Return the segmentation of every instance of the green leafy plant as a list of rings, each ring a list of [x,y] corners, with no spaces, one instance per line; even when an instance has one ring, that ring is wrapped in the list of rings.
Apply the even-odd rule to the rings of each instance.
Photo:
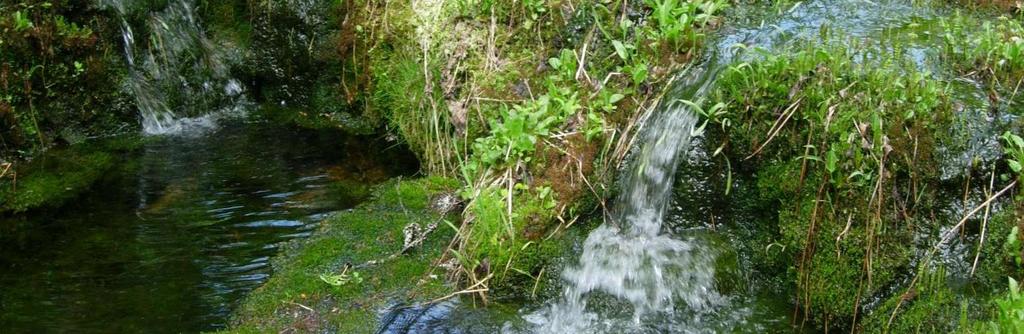
[[[632,44],[624,43],[613,39],[612,43],[616,53],[625,65],[620,67],[619,71],[627,74],[634,86],[639,86],[646,81],[649,75],[649,71],[646,58],[639,55],[636,47]]]
[[[950,18],[942,21],[943,35],[943,56],[962,73],[973,73],[985,78],[992,78],[994,83],[1010,86],[1010,90],[1024,78],[1024,27],[1018,19],[1003,17],[993,20],[978,20],[967,15],[956,13]]]
[[[1019,227],[1014,225],[1006,238],[1006,240],[1003,245],[1003,255],[1006,259],[1010,259],[1018,266],[1024,265],[1024,259],[1022,259],[1022,253],[1021,242],[1019,236]]]
[[[540,18],[547,10],[545,0],[521,0],[523,10],[524,10],[528,18],[523,24],[526,29],[530,29]]]
[[[493,166],[503,161],[512,162],[522,160],[529,161],[529,154],[534,151],[539,138],[549,135],[552,129],[561,124],[564,119],[575,112],[579,107],[576,93],[566,96],[543,95],[534,102],[509,108],[502,108],[499,119],[491,120],[489,135],[478,139],[474,145],[474,153],[485,166]]]
[[[552,80],[564,82],[573,81],[578,69],[578,64],[576,58],[577,57],[575,52],[567,49],[560,50],[559,57],[554,57],[549,59],[548,63],[555,72],[552,76],[548,77]]]
[[[89,27],[82,27],[75,23],[71,22],[70,23],[62,16],[55,16],[54,22],[57,29],[57,33],[67,38],[74,39],[81,39],[90,37],[94,32]]]
[[[991,333],[1020,333],[1021,329],[1024,329],[1024,299],[1021,295],[1019,283],[1010,276],[1008,279],[1008,290],[1006,296],[995,301],[997,307],[994,319],[989,322],[987,330]]]
[[[727,6],[725,1],[719,0],[697,1],[665,0],[645,0],[645,4],[653,10],[651,16],[655,26],[649,33],[653,39],[667,43],[676,51],[680,51],[683,47],[695,44],[704,36],[698,28],[707,24],[713,19],[718,12]]]
[[[1024,163],[1024,139],[1017,135],[1007,131],[1002,136],[1004,143],[1004,152],[1007,157],[1006,161],[1012,172],[1016,174],[1018,177],[1024,174],[1024,168],[1022,168],[1022,163]]]
[[[623,100],[627,95],[617,92],[615,92],[609,89],[604,89],[599,92],[595,98],[591,100],[592,105],[591,106],[593,110],[598,110],[604,113],[611,113],[617,110],[616,104]]]
[[[726,117],[728,114],[726,104],[722,102],[719,102],[706,109],[703,108],[698,104],[694,102],[686,100],[676,100],[679,102],[689,106],[691,110],[703,119],[703,122],[693,130],[695,135],[703,134],[706,128],[709,123],[719,124],[724,132],[728,128],[731,121]]]
[[[586,126],[584,130],[585,139],[589,141],[593,140],[605,132],[608,127],[606,122],[599,112],[595,112],[594,110],[591,110],[586,114],[587,120]]]
[[[359,272],[353,272],[349,274],[343,272],[343,273],[335,275],[331,274],[322,274],[318,277],[324,282],[332,286],[339,287],[348,284],[360,284],[363,280]]]
[[[28,16],[26,12],[22,11],[17,11],[12,14],[14,25],[15,31],[23,31],[33,27],[33,24],[31,20]]]

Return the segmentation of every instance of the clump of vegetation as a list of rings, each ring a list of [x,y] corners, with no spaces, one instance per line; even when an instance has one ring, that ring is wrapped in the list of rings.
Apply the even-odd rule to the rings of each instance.
[[[0,5],[0,129],[0,158],[24,158],[55,143],[79,142],[90,136],[106,133],[136,122],[134,111],[128,107],[129,101],[119,88],[126,71],[117,44],[117,22],[113,22],[109,13],[98,10],[88,3],[62,0],[27,0],[10,2]]]
[[[122,136],[105,139],[44,152],[31,161],[10,167],[0,166],[0,214],[20,213],[27,211],[58,207],[87,191],[95,183],[103,179],[105,175],[121,161],[120,155],[124,153],[138,148],[142,140],[135,136]]]
[[[451,180],[439,178],[424,178],[413,180],[396,180],[377,186],[372,199],[350,211],[339,214],[327,220],[316,236],[290,245],[291,250],[274,262],[275,274],[243,303],[236,313],[235,323],[241,325],[232,331],[242,333],[297,331],[311,332],[328,331],[344,333],[371,333],[377,328],[377,312],[395,297],[428,300],[444,297],[450,289],[443,279],[444,273],[432,265],[442,254],[452,232],[442,226],[435,233],[428,235],[421,245],[405,251],[401,256],[388,258],[387,254],[403,253],[403,230],[411,224],[443,224],[448,217],[431,210],[430,199],[455,189],[458,185]]]
[[[476,68],[468,74],[485,83],[499,83],[494,86],[483,84],[483,94],[470,89],[452,98],[478,102],[464,111],[449,109],[452,120],[466,119],[463,136],[452,141],[464,145],[459,163],[465,185],[464,196],[468,201],[465,219],[459,230],[456,253],[461,265],[460,275],[475,285],[493,278],[488,287],[527,286],[532,284],[506,284],[510,278],[534,279],[543,268],[543,262],[534,257],[548,246],[542,238],[571,224],[586,207],[579,206],[584,197],[605,198],[610,175],[625,153],[636,121],[658,100],[652,85],[661,82],[671,70],[699,52],[698,48],[706,30],[712,27],[724,1],[649,1],[642,4],[614,3],[610,4],[588,3],[574,8],[541,1],[547,9],[539,10],[536,3],[521,6],[492,4],[489,11],[470,14],[494,21],[496,13],[530,13],[527,20],[518,22],[513,17],[501,17],[515,28],[497,44],[503,49],[533,49],[537,55],[549,54],[547,58],[528,57],[504,64],[498,59],[498,70],[488,70],[486,66],[495,60],[486,48],[478,56],[484,68]],[[545,39],[572,41],[558,49],[544,49]],[[529,80],[538,62],[543,69],[540,79]],[[539,31],[539,42],[529,34],[514,31]],[[457,112],[476,113],[480,118],[462,116]],[[638,16],[619,15],[627,12],[637,12]],[[519,93],[509,95],[509,88]],[[508,76],[525,79],[508,80]]]
[[[387,119],[387,131],[408,144],[421,159],[426,173],[462,179],[467,204],[451,256],[461,264],[456,279],[487,288],[517,284],[500,284],[504,279],[536,277],[544,263],[529,255],[543,253],[546,238],[599,204],[597,200],[608,195],[611,176],[628,149],[636,124],[656,102],[658,90],[673,70],[697,54],[706,31],[714,27],[725,1],[715,0],[630,2],[593,2],[463,0],[450,2],[381,3],[357,1],[347,3],[338,46],[344,62],[341,78],[347,100]]]
[[[935,333],[946,333],[955,332],[960,325],[956,320],[961,317],[963,310],[961,306],[965,306],[962,300],[947,284],[947,273],[942,267],[934,270],[930,269],[921,279],[916,289],[912,292],[905,294],[897,294],[890,297],[878,308],[877,313],[867,317],[863,324],[863,331],[871,333],[922,333],[926,332]],[[899,308],[899,312],[891,324],[888,310]],[[900,308],[896,305],[912,301]]]
[[[1024,298],[1021,294],[1019,283],[1011,277],[1006,280],[1008,280],[1008,290],[1005,296],[996,300],[997,310],[993,319],[983,326],[980,331],[986,331],[990,333],[1016,333],[1022,328],[1024,328]]]
[[[936,195],[934,144],[944,139],[936,136],[951,122],[952,105],[942,84],[927,73],[919,72],[899,58],[879,56],[870,48],[852,41],[832,40],[821,45],[805,44],[783,53],[757,52],[752,61],[734,64],[723,70],[710,100],[720,106],[706,108],[705,119],[716,125],[707,128],[724,132],[721,148],[734,167],[758,171],[758,183],[766,197],[779,202],[778,228],[782,239],[778,241],[794,264],[786,276],[796,288],[803,315],[813,319],[822,327],[847,328],[854,323],[869,296],[876,296],[899,278],[899,273],[911,264],[913,239],[911,233],[917,224],[929,224],[927,219],[918,218]]]
[[[656,24],[644,31],[655,45],[665,45],[667,50],[678,52],[692,50],[703,39],[703,32],[701,28],[707,25],[716,19],[716,13],[726,6],[725,1],[692,1],[670,0],[645,0],[645,4],[653,10],[650,17]]]
[[[995,20],[978,20],[968,15],[958,13],[942,21],[942,26],[945,32],[942,39],[943,44],[942,55],[961,73],[975,75],[988,81],[999,88],[1000,93],[1016,95],[1024,76],[1024,29],[1018,19],[1002,16]]]

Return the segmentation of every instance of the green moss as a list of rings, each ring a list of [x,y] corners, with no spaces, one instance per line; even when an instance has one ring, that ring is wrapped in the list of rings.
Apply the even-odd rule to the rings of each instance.
[[[221,41],[228,41],[241,49],[247,48],[252,44],[253,28],[248,17],[249,12],[248,1],[244,0],[218,1],[200,0],[198,8],[201,10],[200,14],[210,31],[214,39]]]
[[[38,171],[30,172],[16,182],[9,183],[3,188],[10,189],[4,192],[5,198],[3,207],[4,211],[22,212],[31,209],[46,206],[56,206],[84,191],[91,184],[108,168],[112,165],[113,159],[111,155],[101,152],[68,158],[61,158],[56,171]]]
[[[377,328],[377,311],[393,298],[404,300],[431,300],[449,292],[452,288],[444,283],[444,271],[433,267],[432,262],[440,257],[453,233],[429,207],[429,199],[438,193],[450,191],[456,186],[449,180],[437,178],[425,178],[412,180],[395,180],[378,186],[371,201],[328,219],[313,237],[293,244],[274,261],[275,273],[266,284],[252,293],[237,311],[232,332],[243,333],[266,332],[279,332],[288,328],[312,331],[325,330],[342,333],[371,333]],[[401,250],[403,243],[403,227],[415,222],[424,226],[431,222],[439,222],[440,226],[421,246],[403,255],[378,265],[355,269],[364,280],[360,283],[351,283],[335,287],[326,283],[318,277],[322,274],[339,273],[346,263],[357,265],[373,260],[380,260]],[[315,309],[312,316],[298,304]],[[439,278],[430,278],[429,273],[435,274]]]
[[[884,51],[855,41],[827,40],[823,43],[801,43],[784,53],[758,53],[754,61],[734,65],[722,72],[710,101],[724,103],[724,113],[704,115],[709,121],[725,127],[726,152],[739,170],[757,171],[757,184],[763,199],[779,203],[778,222],[780,254],[789,258],[780,262],[792,264],[785,275],[787,284],[797,286],[797,302],[821,328],[849,328],[857,311],[873,296],[882,295],[909,269],[914,249],[911,225],[932,223],[930,219],[916,215],[926,213],[937,193],[933,187],[919,192],[915,185],[938,178],[932,144],[943,139],[935,137],[950,125],[953,104],[947,99],[943,84],[926,73],[916,72],[900,50]],[[891,194],[917,194],[913,209],[896,209]],[[788,122],[775,132],[781,118]],[[882,195],[874,189],[887,189]]]
[[[1012,245],[1011,229],[1019,223],[1012,207],[992,214],[986,227],[986,237],[985,242],[982,246],[977,269],[974,277],[978,290],[985,291],[993,291],[1001,289],[1006,285],[1006,277],[1008,273],[1019,273],[1022,267],[1015,262],[1015,258],[1021,250],[1014,252],[1013,248],[1007,247]],[[968,228],[980,230],[981,226],[972,225]]]
[[[44,208],[55,208],[84,193],[95,183],[101,180],[108,170],[121,161],[120,156],[123,152],[135,149],[141,144],[142,140],[139,136],[121,136],[88,143],[79,144],[66,148],[49,151],[30,162],[18,165],[14,172],[15,177],[6,177],[0,180],[0,213],[15,213]]]
[[[3,70],[0,81],[0,151],[0,159],[12,160],[30,157],[55,143],[77,143],[90,136],[104,135],[137,124],[136,111],[120,84],[128,73],[121,51],[119,29],[120,23],[112,12],[100,10],[92,3],[61,0],[21,0],[8,2],[0,7],[0,66]]]
[[[945,271],[940,269],[923,275],[917,287],[909,293],[899,293],[890,297],[879,307],[869,314],[865,315],[862,324],[863,332],[874,333],[951,333],[957,330],[963,309],[962,304],[956,293],[950,289],[946,281]],[[896,312],[896,317],[892,317],[893,311],[898,304],[900,309]]]
[[[487,273],[492,275],[489,286],[492,291],[500,296],[527,296],[534,285],[534,280],[548,263],[559,256],[569,246],[564,235],[556,235],[548,239],[549,222],[554,219],[553,206],[555,202],[550,189],[537,191],[515,190],[514,205],[509,218],[505,194],[505,189],[488,188],[482,191],[470,205],[473,219],[466,235],[463,239],[464,247],[463,267]],[[485,277],[474,277],[475,281]]]

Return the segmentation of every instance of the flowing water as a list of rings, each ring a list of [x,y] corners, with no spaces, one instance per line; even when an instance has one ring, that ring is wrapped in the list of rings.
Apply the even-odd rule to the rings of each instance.
[[[540,304],[523,300],[518,313],[496,310],[484,315],[452,305],[428,309],[428,326],[406,325],[423,333],[458,332],[497,331],[512,333],[637,333],[792,332],[792,309],[790,293],[756,277],[744,252],[760,251],[744,248],[741,241],[775,219],[754,207],[745,207],[745,199],[725,197],[723,167],[709,164],[710,156],[701,136],[693,136],[698,117],[682,99],[702,104],[718,73],[735,62],[757,56],[757,52],[743,52],[757,48],[776,53],[798,41],[820,41],[823,29],[838,31],[840,37],[872,42],[882,47],[899,38],[908,58],[922,70],[942,73],[929,38],[906,38],[899,30],[933,21],[942,10],[906,1],[817,1],[799,2],[780,9],[765,6],[741,5],[728,15],[725,25],[708,40],[706,56],[693,67],[680,73],[674,86],[647,124],[629,167],[622,172],[620,193],[606,222],[589,233],[578,252],[579,259],[569,259],[561,274],[561,291],[548,294],[548,301]],[[915,32],[928,36],[927,25]],[[735,180],[734,190],[744,187],[741,180]],[[397,315],[389,319],[416,322]],[[401,333],[387,328],[386,333]]]
[[[194,136],[148,137],[142,147],[118,157],[118,166],[79,200],[57,211],[41,212],[0,220],[0,320],[1,333],[71,332],[78,333],[193,332],[223,328],[230,312],[244,294],[262,284],[272,272],[268,260],[289,240],[306,237],[316,229],[320,221],[335,211],[350,208],[367,197],[371,184],[418,170],[415,158],[392,144],[370,138],[346,136],[331,132],[303,131],[258,124],[236,124]]]
[[[675,173],[680,153],[689,149],[692,135],[696,130],[697,118],[689,109],[686,104],[675,102],[655,116],[641,141],[642,145],[636,156],[633,168],[626,171],[621,194],[614,207],[610,221],[591,232],[585,242],[578,266],[568,268],[562,275],[568,282],[562,300],[552,305],[550,309],[529,319],[538,325],[541,332],[552,333],[577,332],[593,330],[622,331],[624,326],[641,321],[646,315],[660,313],[673,313],[677,305],[698,312],[719,303],[721,298],[714,288],[714,252],[694,239],[679,239],[663,233],[662,226],[669,203]],[[587,311],[587,293],[603,293],[629,302],[635,312],[629,324],[621,324]],[[700,103],[711,82],[709,73],[699,68],[688,74],[690,81],[682,84],[683,89],[672,96]]]
[[[247,103],[242,84],[230,75],[226,61],[229,48],[215,45],[206,35],[196,12],[196,7],[192,0],[170,0],[164,8],[154,10],[146,0],[100,0],[100,4],[116,11],[122,19],[122,33],[125,57],[131,72],[127,83],[136,101],[141,117],[143,131],[148,134],[169,134],[197,128],[208,129],[215,127],[217,120],[227,116],[237,116],[243,112]]]
[[[688,104],[680,103],[679,98],[703,105],[704,94],[713,83],[719,69],[731,63],[736,54],[730,54],[730,48],[736,44],[772,50],[801,35],[819,31],[826,22],[835,22],[839,29],[854,35],[870,33],[907,17],[882,12],[887,7],[858,1],[839,3],[821,1],[794,8],[774,24],[726,30],[716,48],[709,49],[709,58],[694,69],[681,74],[683,79],[651,120],[630,168],[626,172],[619,196],[608,223],[597,228],[586,239],[578,265],[568,267],[562,275],[567,282],[561,299],[527,317],[537,331],[545,333],[586,332],[610,333],[660,331],[685,332],[716,332],[724,328],[703,322],[712,313],[734,313],[730,321],[741,322],[750,313],[730,305],[729,298],[719,293],[716,284],[715,252],[706,239],[674,235],[663,228],[680,156],[689,155],[697,118]],[[627,302],[632,310],[631,318],[616,317],[588,310],[587,303],[590,294],[608,295]],[[679,187],[690,187],[695,185],[683,183]]]
[[[118,167],[85,197],[57,212],[7,218],[0,226],[29,226],[0,232],[0,328],[21,332],[188,332],[223,328],[233,306],[246,293],[265,281],[270,273],[269,259],[284,242],[309,235],[327,214],[353,206],[367,196],[369,184],[415,171],[415,160],[384,142],[317,132],[305,132],[251,124],[217,127],[218,120],[243,112],[248,106],[242,86],[228,72],[231,49],[214,45],[206,36],[192,0],[169,0],[154,9],[148,0],[99,0],[121,15],[125,58],[132,73],[127,87],[136,97],[145,134],[187,134],[148,138],[142,148],[119,156]],[[774,53],[795,40],[815,40],[824,26],[853,38],[878,41],[913,21],[933,19],[933,10],[904,1],[822,1],[797,2],[781,11],[768,7],[741,4],[709,40],[703,58],[677,76],[676,83],[645,127],[606,223],[595,228],[579,245],[579,258],[567,258],[551,292],[541,294],[547,301],[514,303],[510,310],[478,310],[453,302],[398,308],[386,316],[384,332],[530,332],[555,333],[754,332],[792,331],[790,296],[751,275],[738,234],[757,233],[758,212],[742,209],[742,199],[728,199],[721,190],[721,166],[712,166],[703,137],[695,129],[699,118],[682,99],[702,104],[718,73],[735,61],[757,56],[744,50],[759,47]],[[938,70],[927,43],[909,41],[907,55],[922,68]],[[737,208],[726,215],[711,208]],[[303,9],[314,2],[292,1]]]

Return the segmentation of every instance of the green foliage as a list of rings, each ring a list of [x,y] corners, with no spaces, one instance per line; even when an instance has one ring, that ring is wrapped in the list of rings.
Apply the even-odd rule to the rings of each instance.
[[[522,184],[515,184],[510,195],[508,188],[486,188],[479,193],[469,207],[473,220],[469,229],[459,232],[464,233],[462,250],[455,254],[463,268],[489,268],[489,274],[493,275],[490,286],[498,290],[510,291],[533,285],[532,279],[555,254],[550,253],[550,249],[562,247],[555,241],[530,240],[523,234],[527,231],[545,228],[546,222],[553,218],[553,211],[557,202],[556,195],[550,187],[539,187],[532,189]],[[515,207],[509,208],[506,202],[509,196],[515,197]],[[484,280],[485,276],[471,277],[472,281]],[[475,271],[469,275],[478,275]]]
[[[652,11],[652,20],[655,24],[653,29],[648,31],[649,37],[657,41],[666,43],[675,51],[680,51],[685,47],[696,45],[703,37],[703,33],[699,28],[708,24],[714,19],[716,14],[727,6],[727,2],[722,0],[704,0],[694,1],[672,0],[645,0],[644,2]]]
[[[1022,163],[1024,163],[1024,139],[1017,135],[1007,131],[1001,137],[1004,142],[1004,153],[1006,156],[1006,161],[1012,172],[1017,174],[1013,176],[1019,178],[1024,174],[1024,169],[1022,169]]]
[[[57,33],[62,36],[69,39],[83,39],[91,37],[94,33],[91,28],[81,26],[73,22],[69,22],[62,16],[56,16],[54,21]]]
[[[534,23],[538,21],[541,16],[545,14],[547,10],[546,5],[546,0],[522,0],[522,6],[528,18],[523,24],[524,28],[529,29],[533,27]]]
[[[937,175],[929,146],[919,144],[942,141],[935,136],[947,130],[953,109],[944,85],[927,73],[915,71],[913,65],[887,51],[866,47],[854,41],[827,41],[823,44],[799,43],[791,49],[772,53],[756,50],[752,61],[734,64],[723,70],[705,108],[693,108],[705,123],[699,129],[724,134],[722,150],[733,163],[758,172],[758,183],[766,197],[780,204],[778,227],[781,237],[780,243],[792,258],[788,279],[799,289],[799,304],[809,308],[817,324],[845,328],[852,319],[855,305],[885,290],[912,261],[911,233],[903,226],[921,221],[916,216],[932,193],[913,190],[911,183]],[[875,189],[888,189],[900,195],[914,193],[915,209],[897,210],[890,195],[879,196]],[[884,198],[887,202],[877,204],[876,198]]]
[[[824,160],[834,186],[858,188],[871,185],[877,176],[875,171],[881,158],[895,147],[901,147],[908,137],[901,135],[907,126],[915,133],[935,133],[949,117],[950,107],[943,85],[926,73],[903,70],[912,66],[889,57],[874,57],[869,50],[864,57],[854,58],[853,53],[857,45],[832,44],[798,51],[791,54],[775,54],[761,53],[762,58],[754,63],[743,63],[731,66],[723,74],[716,92],[717,100],[728,104],[725,111],[715,105],[703,113],[705,120],[726,127],[738,127],[729,131],[735,150],[751,153],[761,146],[763,151],[788,157],[808,158],[813,164]],[[888,170],[907,171],[911,166],[895,164]],[[784,120],[788,121],[781,131],[772,131]],[[809,148],[813,155],[807,156],[803,152]]]
[[[20,32],[26,30],[34,26],[31,21],[24,12],[20,11],[15,11],[12,15],[14,22],[14,30]]]
[[[558,58],[550,58],[549,63],[555,72],[547,81],[547,93],[532,101],[508,108],[502,105],[499,114],[499,118],[490,120],[490,133],[486,136],[477,139],[473,146],[473,154],[478,161],[471,162],[466,166],[473,174],[477,169],[494,167],[501,168],[511,166],[521,162],[529,163],[538,143],[564,124],[565,120],[582,108],[577,92],[573,88],[564,86],[575,75],[577,68],[574,52],[563,50]],[[593,122],[600,124],[599,119]]]
[[[721,102],[717,103],[706,109],[693,102],[685,100],[679,100],[679,102],[686,104],[699,116],[703,119],[701,125],[694,129],[694,133],[703,133],[709,123],[715,123],[720,125],[723,131],[727,130],[731,121],[725,117],[727,115],[726,108],[726,104]]]
[[[997,308],[994,319],[987,324],[987,331],[990,333],[1020,333],[1024,328],[1024,296],[1021,295],[1019,284],[1013,277],[1008,277],[1008,290],[1006,295],[1002,298],[995,301]]]
[[[352,210],[334,216],[323,223],[323,227],[313,237],[290,244],[274,262],[275,272],[263,286],[249,295],[236,312],[236,325],[232,330],[239,332],[277,332],[302,325],[285,310],[297,308],[296,303],[316,310],[322,316],[315,319],[316,325],[343,333],[372,333],[378,326],[377,312],[397,297],[420,301],[429,301],[450,293],[452,288],[444,284],[443,279],[430,277],[431,273],[440,274],[431,263],[441,256],[452,234],[450,229],[440,227],[428,236],[422,247],[415,248],[399,257],[359,269],[361,282],[355,284],[355,273],[345,273],[349,278],[347,283],[336,285],[327,283],[319,277],[324,273],[335,273],[323,276],[334,283],[332,275],[343,272],[347,264],[359,265],[372,260],[380,260],[393,253],[401,251],[404,226],[413,223],[425,224],[443,219],[429,209],[429,199],[441,193],[453,190],[458,185],[452,180],[437,178],[425,178],[410,180],[395,180],[376,186],[373,199]]]
[[[553,10],[554,2],[543,0],[504,2],[481,0],[459,0],[450,7],[461,17],[452,24],[459,27],[466,18],[486,28],[499,21],[497,33],[484,29],[478,36],[458,34],[482,39],[488,43],[469,47],[483,51],[498,48],[497,72],[492,51],[468,55],[468,81],[473,83],[466,138],[471,144],[459,166],[466,184],[462,194],[469,202],[466,225],[459,230],[463,247],[457,255],[471,283],[484,278],[478,271],[483,265],[497,277],[487,285],[496,290],[511,277],[534,277],[542,261],[529,254],[544,254],[553,238],[539,239],[551,232],[557,215],[575,215],[576,200],[587,190],[565,189],[573,182],[602,182],[593,175],[612,175],[607,171],[593,171],[599,162],[602,169],[614,167],[613,147],[634,124],[637,113],[648,108],[657,85],[684,54],[693,56],[705,30],[712,26],[725,1],[665,1],[657,3],[601,1],[579,3]],[[574,162],[559,170],[549,165],[552,159]],[[532,63],[543,62],[544,73],[536,80]],[[644,17],[634,23],[636,17],[619,13],[636,13]],[[478,99],[477,91],[494,92]],[[545,62],[534,55],[551,55]],[[462,46],[456,43],[446,48],[457,50]],[[556,51],[546,49],[553,44],[561,48]],[[508,275],[509,271],[524,275]]]
[[[1003,245],[1003,254],[1006,259],[1011,259],[1015,265],[1019,267],[1024,265],[1024,259],[1022,259],[1022,250],[1018,226],[1013,226],[1007,236]]]
[[[575,114],[576,110],[580,108],[576,93],[553,87],[549,94],[540,97],[531,103],[515,106],[511,109],[503,108],[500,115],[500,119],[492,120],[490,126],[491,132],[489,136],[478,139],[474,146],[474,154],[480,158],[483,165],[487,167],[503,164],[513,164],[519,161],[530,162],[529,154],[533,152],[538,141],[547,136],[569,116]]]
[[[476,268],[485,260],[503,265],[510,257],[517,239],[515,227],[507,214],[502,192],[508,190],[491,188],[481,192],[474,202],[471,208],[475,216],[473,227],[465,239],[467,243],[468,256],[460,258],[463,268]]]
[[[54,143],[67,142],[73,143],[84,137],[100,135],[136,122],[135,111],[127,106],[129,99],[120,89],[120,82],[126,74],[123,58],[117,43],[120,39],[118,25],[112,13],[99,11],[89,2],[23,0],[0,5],[0,105],[0,129],[0,157],[19,158],[30,156]]]
[[[941,22],[944,30],[942,56],[962,73],[973,73],[987,79],[994,83],[1003,85],[1005,90],[1011,93],[1024,77],[1024,30],[1019,19],[1003,17],[994,20],[980,20],[971,16],[957,13]]]
[[[634,86],[639,86],[647,80],[649,75],[648,62],[647,58],[637,53],[636,47],[632,44],[625,44],[617,40],[611,40],[616,53],[625,65],[619,67],[619,71],[626,73]]]

